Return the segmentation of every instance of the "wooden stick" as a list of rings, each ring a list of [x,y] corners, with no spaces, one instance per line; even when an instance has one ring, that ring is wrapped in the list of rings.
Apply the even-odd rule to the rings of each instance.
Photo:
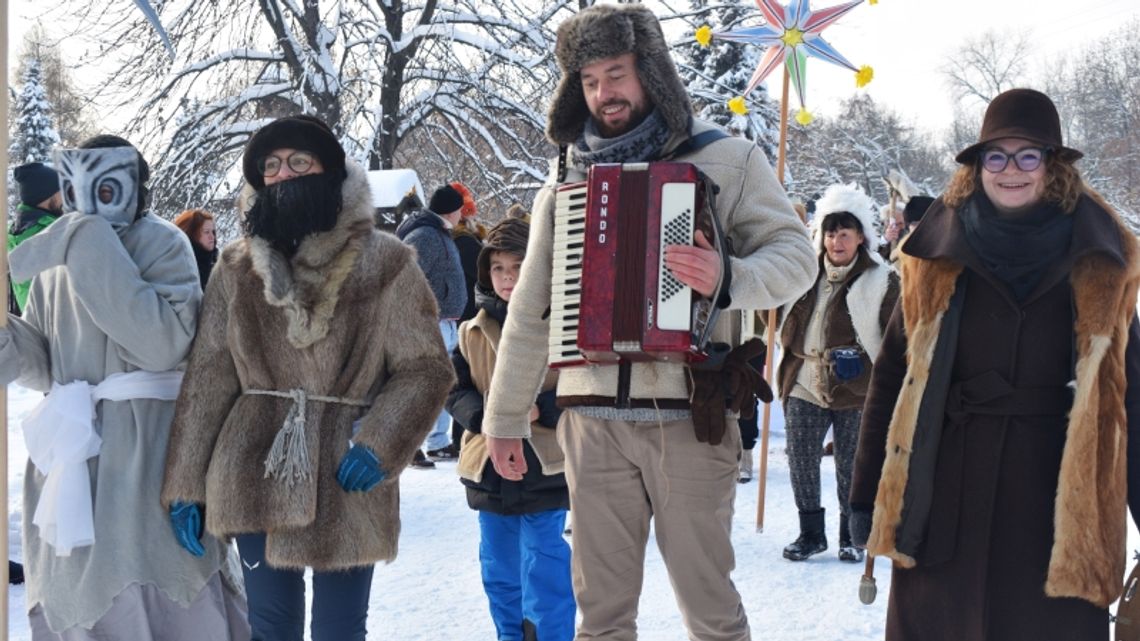
[[[756,523],[756,532],[763,532],[766,494],[767,461],[771,413],[771,404],[765,403],[763,408],[760,450],[758,496]],[[789,74],[785,65],[783,76],[779,142],[776,173],[779,182],[783,186],[786,157],[786,147],[788,120]],[[764,375],[771,388],[776,391],[774,368],[776,309],[768,310],[766,337],[767,350]]]
[[[0,548],[7,556],[9,552],[8,528],[8,453],[7,386],[0,386],[0,429],[4,433],[0,443],[0,495],[6,506],[4,523],[0,527]],[[0,0],[0,15],[3,19],[0,29],[0,122],[8,123],[8,22],[9,13],[7,0]],[[5,216],[4,222],[4,243],[0,244],[0,274],[2,278],[0,300],[0,329],[6,328],[8,323],[8,288],[7,221]],[[2,563],[3,568],[0,572],[0,627],[4,639],[8,639],[9,604],[8,563]],[[8,133],[7,126],[0,128],[0,171],[0,206],[7,207],[7,178],[8,171],[7,154],[2,151],[8,149]]]

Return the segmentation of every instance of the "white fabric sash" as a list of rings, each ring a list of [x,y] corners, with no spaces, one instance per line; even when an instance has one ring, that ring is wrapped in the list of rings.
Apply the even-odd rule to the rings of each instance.
[[[101,400],[119,401],[142,399],[175,400],[180,389],[183,376],[181,371],[150,372],[140,371],[113,374],[94,387],[84,380],[65,384],[53,383],[52,390],[24,419],[22,426],[29,457],[38,471],[46,477],[32,522],[39,528],[41,538],[54,547],[57,556],[69,556],[72,549],[93,544],[95,539],[91,488],[87,459],[99,455],[102,440],[95,429],[96,405]]]

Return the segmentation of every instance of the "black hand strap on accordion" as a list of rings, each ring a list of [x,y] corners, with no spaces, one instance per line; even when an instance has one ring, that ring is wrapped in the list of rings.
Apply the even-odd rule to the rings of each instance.
[[[729,137],[729,134],[720,129],[712,129],[690,137],[675,148],[663,159],[673,159],[694,152],[716,141]]]

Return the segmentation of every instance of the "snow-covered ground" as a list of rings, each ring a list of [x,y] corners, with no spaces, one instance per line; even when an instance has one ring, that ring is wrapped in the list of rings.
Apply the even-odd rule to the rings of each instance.
[[[876,641],[883,638],[886,596],[889,588],[889,566],[887,560],[877,562],[878,600],[871,606],[862,605],[856,596],[863,565],[840,563],[835,556],[836,505],[833,461],[825,456],[822,471],[830,550],[801,564],[783,560],[780,550],[798,535],[798,523],[790,486],[778,405],[772,407],[775,430],[770,442],[765,527],[762,533],[756,532],[757,483],[738,486],[733,537],[737,554],[737,569],[733,577],[744,599],[754,638],[772,641]],[[441,463],[433,471],[408,470],[402,477],[402,530],[399,559],[375,571],[369,616],[369,639],[392,641],[488,641],[495,636],[480,583],[477,555],[477,519],[467,507],[452,463]],[[686,639],[665,569],[655,545],[650,542],[639,619],[640,638],[646,641],[682,641]],[[9,388],[9,525],[11,558],[20,559],[21,492],[26,456],[19,421],[38,400],[40,395],[14,386]],[[10,587],[10,640],[30,641],[23,586]],[[1136,549],[1140,540],[1132,530],[1129,548]]]

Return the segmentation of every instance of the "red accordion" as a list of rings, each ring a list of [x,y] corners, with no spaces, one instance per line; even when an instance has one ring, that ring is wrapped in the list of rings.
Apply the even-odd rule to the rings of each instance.
[[[549,348],[550,367],[646,360],[702,361],[718,311],[715,304],[719,291],[708,300],[677,280],[664,265],[664,248],[671,244],[693,244],[695,230],[701,230],[719,252],[724,243],[713,205],[715,187],[690,163],[660,162],[631,164],[599,164],[591,167],[587,181],[559,187],[556,197]]]

